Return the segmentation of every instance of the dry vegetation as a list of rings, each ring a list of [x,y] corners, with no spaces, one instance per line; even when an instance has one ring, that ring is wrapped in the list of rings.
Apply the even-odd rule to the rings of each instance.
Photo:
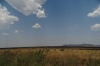
[[[85,49],[70,48],[29,48],[23,49],[24,48],[20,49],[10,49],[0,50],[0,66],[100,66],[100,50],[88,50],[84,48]]]

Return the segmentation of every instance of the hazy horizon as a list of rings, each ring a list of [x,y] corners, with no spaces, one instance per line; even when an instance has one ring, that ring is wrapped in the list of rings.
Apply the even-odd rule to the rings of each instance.
[[[83,44],[81,43],[91,44],[100,45],[100,0],[0,0],[0,47],[15,47],[39,46],[61,46],[64,44]]]

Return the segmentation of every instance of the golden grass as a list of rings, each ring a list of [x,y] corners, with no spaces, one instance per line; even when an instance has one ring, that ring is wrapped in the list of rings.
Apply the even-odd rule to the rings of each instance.
[[[9,62],[9,63],[13,64],[13,62],[14,60],[15,64],[14,62],[15,66],[17,63],[17,66],[34,66],[31,64],[37,64],[35,65],[41,64],[38,66],[67,66],[65,65],[72,66],[100,66],[100,50],[98,50],[88,49],[90,50],[83,48],[78,49],[80,48],[21,48],[17,49],[7,49],[0,50],[1,62],[0,60],[1,64],[3,63],[3,65],[1,65],[0,66],[6,65],[4,63],[8,63],[8,60],[9,61],[13,61],[11,62]],[[27,62],[29,65],[26,65]],[[32,52],[33,54],[30,53]],[[7,65],[10,66],[11,66],[11,65]],[[8,52],[6,51],[8,50]]]
[[[86,48],[86,51],[84,47],[84,49],[70,48],[27,48],[23,49],[25,48],[22,48],[18,49],[9,49],[9,50],[14,53],[18,53],[22,52],[20,53],[25,54],[29,52],[34,51],[34,52],[39,50],[42,49],[48,49],[49,50],[47,56],[45,56],[49,58],[52,57],[64,58],[68,56],[73,55],[77,56],[81,58],[86,58],[84,59],[89,58],[100,58],[100,50],[94,50],[90,49],[92,50],[87,50]],[[5,50],[0,50],[0,54],[1,53],[6,50],[8,49],[4,49]],[[63,49],[63,51],[60,50]]]
[[[60,49],[56,49],[55,51],[52,49],[50,49],[49,54],[46,56],[49,56],[50,58],[50,56],[62,58],[72,55],[79,56],[77,57],[84,58],[100,58],[100,50],[85,50],[75,49],[71,48],[73,49],[64,49],[64,51],[60,51]]]

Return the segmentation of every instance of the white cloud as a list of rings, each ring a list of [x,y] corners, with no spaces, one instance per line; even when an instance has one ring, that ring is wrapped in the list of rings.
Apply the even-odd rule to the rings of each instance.
[[[31,27],[35,28],[41,28],[41,26],[37,23],[33,26]]]
[[[46,16],[45,15],[44,8],[43,10],[42,5],[48,0],[6,0],[7,4],[8,3],[14,8],[20,12],[27,16],[31,14],[36,14],[37,16],[37,17],[41,18],[45,18]]]
[[[3,33],[3,35],[10,35],[7,33]]]
[[[19,31],[17,30],[15,30],[14,33],[19,33]]]
[[[3,29],[9,29],[10,25],[10,24],[14,24],[14,21],[18,21],[19,19],[15,16],[11,15],[9,11],[8,11],[6,7],[2,6],[1,5],[0,3],[0,30]]]
[[[37,17],[41,18],[44,17],[45,18],[46,17],[44,11],[45,10],[42,10],[37,13]]]
[[[89,17],[96,17],[100,16],[100,4],[99,7],[95,10],[87,15]]]
[[[91,25],[91,30],[97,31],[100,30],[100,24],[96,24],[92,26]]]

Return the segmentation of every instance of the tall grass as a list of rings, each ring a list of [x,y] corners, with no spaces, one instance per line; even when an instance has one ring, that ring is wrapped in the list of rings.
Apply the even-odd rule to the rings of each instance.
[[[64,57],[58,57],[61,55],[55,56],[52,55],[52,57],[49,52],[50,52],[50,49],[40,49],[40,50],[33,52],[35,51],[29,51],[26,53],[24,53],[21,51],[15,53],[10,50],[3,51],[3,53],[0,53],[0,66],[100,66],[100,58],[94,58],[90,57],[86,58],[82,57],[84,58],[81,58],[77,55],[73,54],[71,55],[67,55],[63,58]],[[63,48],[63,50],[61,49],[60,50],[62,53],[62,50],[65,54],[66,50],[65,53]],[[97,53],[96,51],[93,51],[92,54]],[[77,52],[79,51],[74,51]]]

